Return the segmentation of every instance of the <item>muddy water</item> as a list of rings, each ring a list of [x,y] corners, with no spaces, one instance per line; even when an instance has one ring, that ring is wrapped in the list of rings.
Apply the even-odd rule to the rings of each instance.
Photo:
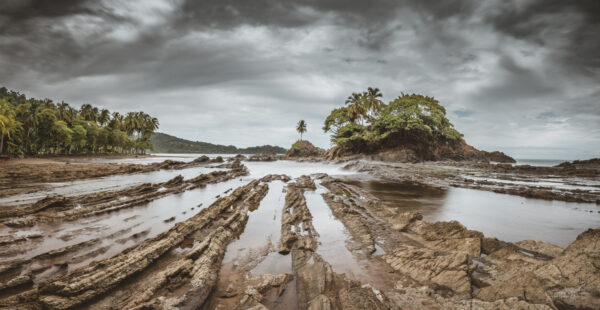
[[[491,192],[459,188],[442,189],[408,183],[389,183],[371,180],[365,181],[355,179],[352,183],[368,190],[388,204],[406,211],[418,211],[422,213],[427,221],[442,221],[457,220],[468,228],[483,232],[487,236],[497,237],[502,240],[514,242],[528,239],[539,240],[553,243],[563,247],[573,242],[578,235],[589,228],[595,228],[600,226],[600,207],[596,204],[541,200]]]

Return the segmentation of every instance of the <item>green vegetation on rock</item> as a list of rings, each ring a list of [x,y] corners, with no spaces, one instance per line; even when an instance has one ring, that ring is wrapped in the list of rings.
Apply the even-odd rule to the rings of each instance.
[[[289,151],[286,153],[285,158],[304,157],[318,157],[323,155],[324,151],[316,147],[311,143],[305,140],[297,140],[291,147]]]
[[[64,102],[56,103],[49,99],[42,99],[28,98],[23,94],[1,87],[0,92],[0,154],[7,153],[11,155],[74,154],[107,153],[142,153],[152,148],[149,138],[159,126],[158,120],[143,112],[130,112],[125,115],[115,112],[111,114],[108,109],[100,109],[89,104],[83,104],[79,110]]]
[[[150,140],[154,146],[154,151],[160,153],[190,153],[213,154],[257,154],[265,152],[271,152],[281,154],[286,152],[286,149],[278,146],[265,145],[245,148],[238,148],[232,145],[227,146],[208,143],[206,142],[192,141],[183,139],[163,133],[155,133],[150,139]]]
[[[302,145],[301,140],[297,140],[291,147],[290,150],[295,151],[300,150],[300,149]]]
[[[378,99],[382,96],[378,88],[370,88],[362,93],[353,93],[346,101],[346,106],[334,109],[326,119],[322,130],[332,133],[331,140],[344,150],[356,152],[375,151],[383,148],[392,147],[402,144],[421,145],[437,145],[458,143],[463,135],[457,131],[446,117],[445,108],[436,100],[432,97],[415,94],[409,95],[403,94],[386,105]]]

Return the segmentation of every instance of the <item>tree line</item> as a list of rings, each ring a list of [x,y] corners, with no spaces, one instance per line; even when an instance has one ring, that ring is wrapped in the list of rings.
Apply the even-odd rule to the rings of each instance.
[[[153,147],[149,139],[158,128],[159,124],[157,119],[143,112],[130,112],[123,115],[118,112],[112,112],[84,103],[79,110],[64,102],[56,103],[49,99],[43,99],[27,98],[24,94],[1,87],[0,92],[0,154],[20,155],[67,154],[126,153],[142,153]]]
[[[323,131],[332,133],[331,141],[346,150],[357,151],[374,150],[384,147],[391,147],[404,143],[410,143],[428,145],[443,143],[453,143],[459,141],[463,136],[446,117],[446,110],[439,102],[432,97],[415,94],[403,94],[386,104],[381,100],[382,94],[379,89],[369,87],[366,92],[358,93],[352,93],[345,102],[345,106],[333,110],[324,122]]]
[[[221,145],[204,142],[187,140],[163,133],[157,132],[150,139],[153,145],[154,151],[160,153],[189,153],[212,154],[257,154],[265,152],[284,153],[288,150],[278,146],[266,145],[243,148],[238,148],[232,145]]]

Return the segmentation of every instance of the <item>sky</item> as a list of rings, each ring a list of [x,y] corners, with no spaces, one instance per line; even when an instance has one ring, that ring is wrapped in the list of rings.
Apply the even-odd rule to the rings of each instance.
[[[87,103],[122,112],[143,110],[160,120],[160,131],[183,138],[242,147],[267,144],[289,147],[298,137],[294,125],[302,118],[308,123],[308,132],[303,136],[321,148],[330,148],[329,135],[320,130],[330,110],[343,105],[350,93],[378,86],[386,103],[403,93],[417,93],[436,97],[446,108],[448,118],[472,146],[489,151],[500,150],[516,158],[581,159],[600,156],[600,0],[518,0],[411,1],[389,0],[356,1],[342,0],[217,0],[57,1],[0,0],[0,85],[36,97],[68,102],[75,106]]]

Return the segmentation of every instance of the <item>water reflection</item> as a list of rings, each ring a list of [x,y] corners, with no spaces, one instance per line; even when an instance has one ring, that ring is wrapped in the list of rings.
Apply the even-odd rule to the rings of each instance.
[[[264,273],[276,274],[286,272],[291,272],[291,261],[289,256],[281,255],[274,250],[279,242],[280,234],[282,209],[285,199],[285,193],[283,193],[284,183],[280,181],[273,181],[269,183],[269,191],[256,210],[250,212],[248,221],[244,228],[243,232],[238,239],[230,243],[227,248],[223,263],[226,264],[232,262],[242,267],[254,267],[251,273],[258,274],[266,274]],[[255,267],[251,265],[258,261],[263,261]]]
[[[319,235],[318,240],[319,244],[316,252],[323,257],[324,260],[331,264],[333,271],[340,273],[344,273],[352,279],[364,278],[366,274],[365,268],[366,260],[360,261],[355,254],[348,250],[346,244],[351,236],[342,222],[335,218],[331,210],[324,200],[322,194],[328,191],[316,181],[317,191],[305,191],[305,197],[307,206],[313,217],[313,226]]]
[[[5,197],[0,199],[0,205],[4,204],[8,205],[30,203],[50,195],[57,195],[70,196],[81,195],[105,191],[119,190],[131,186],[135,186],[147,183],[159,183],[167,181],[181,174],[186,180],[197,176],[203,174],[218,170],[227,170],[220,168],[216,168],[209,166],[203,166],[177,170],[159,170],[145,173],[112,175],[104,177],[63,182],[43,183],[45,189],[37,191],[34,193]]]
[[[523,197],[478,190],[458,188],[441,189],[427,186],[408,183],[393,183],[370,180],[354,180],[349,183],[359,186],[367,190],[390,206],[400,208],[400,212],[417,211],[422,212],[426,221],[444,221],[457,220],[468,228],[480,231],[489,236],[512,242],[529,239],[545,241],[564,247],[574,241],[578,234],[588,229],[600,226],[600,217],[598,205],[587,203],[576,203],[525,198]]]
[[[245,161],[244,164],[248,167],[251,177],[258,178],[271,174],[285,174],[293,178],[299,177],[303,175],[308,175],[321,173],[325,173],[332,176],[339,176],[356,174],[354,170],[343,169],[343,166],[339,164],[318,162],[300,162],[285,160],[278,160],[280,161],[268,162],[257,162]]]
[[[101,242],[97,247],[106,247],[106,251],[90,258],[96,260],[110,257],[133,245],[137,244],[147,238],[151,238],[169,229],[177,223],[185,220],[196,214],[201,209],[215,201],[215,195],[222,194],[229,189],[238,187],[245,184],[241,179],[235,179],[214,184],[207,184],[206,187],[187,191],[177,194],[166,196],[137,207],[125,209],[109,213],[73,221],[59,221],[46,224],[42,223],[33,227],[16,228],[0,227],[0,235],[24,236],[34,234],[40,234],[44,236],[36,246],[26,252],[10,257],[10,259],[26,259],[42,253],[87,241],[96,238],[100,238]],[[88,264],[90,260],[86,260],[73,264],[68,265],[70,269]],[[164,222],[171,217],[176,217],[173,221]],[[0,257],[0,261],[7,260]]]

